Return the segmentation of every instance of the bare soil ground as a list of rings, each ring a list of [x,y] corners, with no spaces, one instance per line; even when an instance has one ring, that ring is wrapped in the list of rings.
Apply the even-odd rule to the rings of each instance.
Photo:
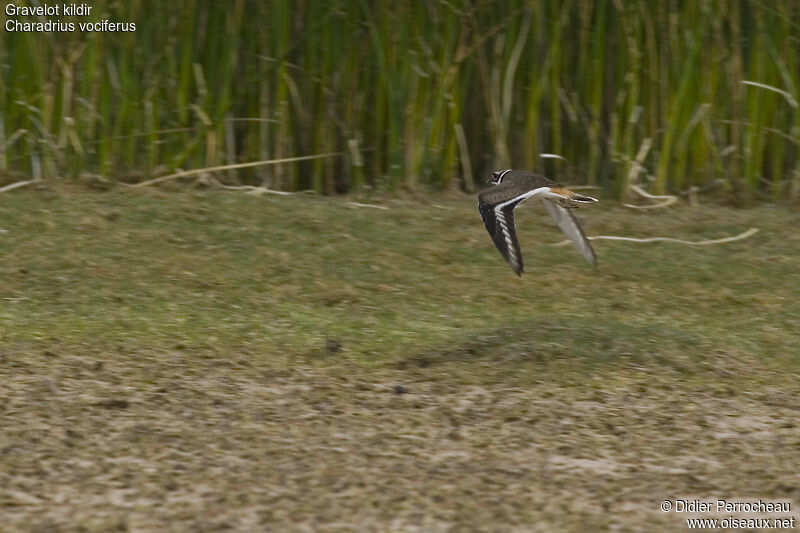
[[[0,503],[5,531],[683,531],[685,516],[658,510],[662,499],[744,498],[794,502],[797,497],[800,434],[796,425],[800,386],[748,359],[717,353],[703,369],[706,378],[715,378],[715,387],[691,382],[673,372],[630,366],[586,374],[553,374],[546,364],[532,362],[542,374],[539,380],[507,378],[492,368],[502,361],[438,362],[399,361],[398,368],[367,368],[356,364],[306,361],[276,366],[261,355],[239,351],[235,354],[166,352],[120,354],[88,351],[6,354],[3,361]],[[746,382],[731,381],[732,372],[751,376]]]

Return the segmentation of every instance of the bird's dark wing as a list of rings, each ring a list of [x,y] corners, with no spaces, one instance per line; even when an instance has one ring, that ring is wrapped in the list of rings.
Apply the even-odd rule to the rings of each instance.
[[[497,204],[485,203],[479,200],[479,210],[483,221],[499,252],[517,275],[521,275],[523,271],[523,260],[515,228],[514,209],[525,198],[523,197],[517,200],[515,199]]]
[[[577,219],[571,209],[562,206],[552,201],[544,199],[543,202],[546,208],[559,227],[567,236],[581,253],[591,264],[596,265],[597,261],[594,251],[589,241],[581,228]]]

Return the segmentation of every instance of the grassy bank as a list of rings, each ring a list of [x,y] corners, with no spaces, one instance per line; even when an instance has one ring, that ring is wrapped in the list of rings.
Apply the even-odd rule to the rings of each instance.
[[[754,226],[761,230],[755,237],[729,244],[693,247],[669,243],[596,242],[600,266],[594,273],[571,247],[551,246],[562,239],[543,210],[525,205],[518,222],[528,273],[517,280],[502,261],[481,224],[473,197],[441,197],[421,205],[401,199],[382,202],[385,209],[352,206],[348,199],[303,195],[287,197],[205,192],[163,194],[156,191],[64,194],[59,188],[15,194],[0,207],[3,310],[0,323],[3,343],[54,343],[162,347],[248,346],[306,356],[325,351],[326,338],[341,345],[341,354],[362,361],[383,362],[408,355],[453,350],[541,351],[587,362],[632,357],[687,357],[720,350],[743,351],[772,361],[800,351],[792,325],[800,315],[798,287],[789,281],[798,267],[797,214],[774,206],[742,211],[713,206],[642,213],[607,203],[579,212],[588,233],[647,237],[657,235],[698,240],[734,235]]]

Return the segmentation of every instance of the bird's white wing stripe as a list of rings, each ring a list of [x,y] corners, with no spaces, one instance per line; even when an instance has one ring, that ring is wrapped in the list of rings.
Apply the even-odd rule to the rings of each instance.
[[[520,195],[500,203],[495,206],[495,211],[496,213],[500,212],[503,208],[509,204],[517,202],[521,202],[531,197],[550,191],[550,187],[540,187],[526,192]]]

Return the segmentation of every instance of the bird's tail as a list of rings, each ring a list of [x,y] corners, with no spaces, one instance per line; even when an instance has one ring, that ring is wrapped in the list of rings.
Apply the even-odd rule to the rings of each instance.
[[[551,192],[555,194],[559,198],[558,202],[570,207],[577,207],[581,204],[588,204],[598,202],[596,198],[586,196],[564,188],[551,188]]]
[[[573,195],[569,198],[572,202],[585,203],[591,203],[598,202],[598,199],[594,198],[595,197],[586,196],[570,191]]]

